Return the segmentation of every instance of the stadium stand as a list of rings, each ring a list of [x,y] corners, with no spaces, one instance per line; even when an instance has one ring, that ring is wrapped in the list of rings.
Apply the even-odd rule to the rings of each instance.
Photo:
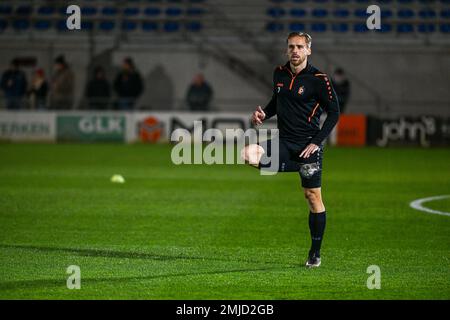
[[[70,53],[76,43],[82,53],[89,52],[91,42],[102,48],[113,48],[113,57],[123,46],[133,55],[144,53],[150,56],[157,45],[164,46],[162,50],[165,54],[175,48],[170,42],[175,42],[195,58],[199,65],[203,64],[206,56],[221,64],[230,73],[243,81],[245,85],[253,86],[256,91],[242,89],[241,98],[258,97],[269,88],[273,65],[279,63],[280,55],[278,48],[282,47],[285,34],[290,31],[303,31],[311,33],[314,39],[314,58],[329,71],[339,60],[343,66],[350,66],[354,58],[351,54],[363,56],[368,60],[373,59],[372,46],[379,46],[379,51],[394,44],[398,54],[392,59],[401,65],[400,52],[413,47],[419,51],[429,48],[436,51],[447,48],[450,42],[450,0],[268,0],[228,0],[217,5],[216,0],[130,0],[122,1],[100,0],[77,0],[82,15],[81,30],[74,32],[67,32],[66,17],[67,2],[59,0],[48,1],[2,0],[0,4],[0,38],[3,44],[2,48],[12,51],[8,46],[31,43],[44,47],[39,49],[48,54],[55,54],[52,48],[56,44]],[[362,107],[375,99],[380,106],[386,99],[381,96],[387,91],[394,96],[404,88],[384,88],[380,80],[380,88],[372,89],[369,79],[374,70],[368,66],[349,75],[353,81],[361,85],[360,96],[355,98]],[[373,3],[381,7],[382,24],[380,30],[367,30],[367,6]],[[239,104],[222,104],[221,109],[236,110],[251,103]],[[410,98],[415,105],[414,110],[420,110],[420,99]],[[83,87],[82,82],[87,71],[79,70],[83,75],[77,87]],[[333,53],[325,50],[326,46],[333,47]],[[196,63],[192,63],[192,73],[196,72]],[[405,111],[411,105],[403,102]],[[393,67],[386,64],[386,70]],[[398,93],[397,100],[403,95]],[[5,56],[7,62],[10,56]]]
[[[356,33],[366,33],[363,29],[362,25],[369,15],[367,11],[368,0],[284,0],[267,0],[269,7],[266,12],[268,19],[265,30],[272,33],[278,33],[286,29],[285,27],[295,25],[290,30],[296,30],[295,23],[290,20],[302,18],[302,23],[306,23],[304,31],[338,33],[347,32],[351,30]],[[393,30],[393,36],[403,36],[408,33],[413,36],[425,32],[445,32],[448,23],[442,20],[449,19],[448,0],[427,1],[423,0],[378,0],[373,3],[382,6],[381,17],[390,20],[388,25],[378,31],[382,34]],[[326,20],[326,26],[320,20]],[[288,9],[291,15],[285,14]],[[390,8],[383,6],[388,4]],[[275,22],[277,27],[273,27]]]
[[[209,34],[223,34],[227,26],[208,12],[208,8],[215,4],[211,0],[187,0],[183,1],[169,0],[133,0],[123,1],[83,0],[78,2],[84,19],[89,22],[89,31],[93,30],[100,33],[116,29],[137,34],[151,30],[171,33],[175,29],[187,32],[197,32],[207,28]],[[288,30],[300,30],[324,33],[329,36],[334,33],[361,32],[360,26],[369,15],[365,10],[370,1],[363,0],[263,0],[261,1],[248,1],[248,5],[231,1],[226,5],[221,5],[223,10],[233,13],[241,10],[241,15],[228,15],[240,19],[246,15],[246,24],[253,30],[261,29],[269,33],[279,33]],[[382,6],[382,18],[389,19],[389,31],[392,31],[392,36],[408,36],[404,33],[411,33],[411,36],[417,36],[424,32],[431,33],[447,33],[450,16],[449,0],[379,0],[373,2]],[[53,28],[59,31],[58,18],[66,15],[66,3],[62,1],[34,1],[32,6],[23,1],[11,1],[7,0],[0,3],[1,31],[6,32],[10,29],[16,31],[27,31],[31,28],[39,32]],[[179,19],[178,29],[170,20]],[[98,21],[114,19],[113,24]],[[242,24],[242,20],[232,22]],[[158,28],[153,28],[156,22]]]

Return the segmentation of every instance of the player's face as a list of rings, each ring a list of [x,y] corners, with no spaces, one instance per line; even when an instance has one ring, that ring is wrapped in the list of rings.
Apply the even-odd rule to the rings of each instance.
[[[287,53],[288,57],[289,60],[292,65],[297,66],[303,63],[307,57],[307,56],[311,54],[311,50],[308,46],[306,42],[305,37],[296,36],[291,38],[288,41]]]

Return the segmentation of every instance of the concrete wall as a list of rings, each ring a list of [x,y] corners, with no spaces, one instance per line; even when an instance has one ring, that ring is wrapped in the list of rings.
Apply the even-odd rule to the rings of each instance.
[[[123,46],[108,53],[109,44],[97,44],[95,48],[90,48],[88,43],[69,43],[65,42],[49,44],[42,42],[31,44],[18,41],[14,43],[0,43],[0,70],[3,71],[13,57],[37,57],[38,66],[43,67],[50,75],[53,58],[62,52],[76,72],[76,106],[81,103],[87,78],[91,52],[97,57],[97,62],[107,67],[109,77],[111,81],[125,56],[133,57],[142,75],[146,80],[146,92],[139,102],[139,106],[154,109],[185,109],[184,100],[186,89],[195,73],[202,71],[215,90],[213,105],[215,109],[230,111],[246,110],[250,111],[258,104],[265,105],[271,93],[254,87],[249,79],[244,79],[226,68],[219,61],[199,53],[198,49],[185,43],[162,45],[145,44]],[[389,44],[379,45],[337,45],[315,41],[313,45],[313,54],[310,59],[320,70],[330,73],[337,66],[343,67],[349,74],[353,86],[348,111],[369,114],[401,114],[416,115],[421,114],[450,115],[450,72],[450,49],[446,47],[418,47],[414,45]],[[226,47],[231,52],[264,71],[272,69],[272,64],[265,63],[260,53],[238,43],[229,43]],[[284,62],[282,40],[274,50],[276,58],[273,65]],[[151,103],[165,95],[169,97],[161,103]],[[31,74],[31,68],[27,72]]]

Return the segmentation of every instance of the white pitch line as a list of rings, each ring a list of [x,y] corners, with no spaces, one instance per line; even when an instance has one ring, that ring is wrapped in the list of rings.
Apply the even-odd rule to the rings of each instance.
[[[424,207],[422,204],[426,202],[443,199],[450,198],[450,195],[443,195],[441,196],[437,196],[419,199],[413,201],[409,204],[411,208],[429,213],[434,214],[449,216],[450,216],[450,213],[431,209]]]

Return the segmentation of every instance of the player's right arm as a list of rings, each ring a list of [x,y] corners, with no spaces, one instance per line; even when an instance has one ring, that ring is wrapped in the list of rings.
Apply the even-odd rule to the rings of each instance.
[[[255,125],[263,124],[262,123],[266,117],[266,115],[264,111],[262,110],[261,106],[258,106],[256,110],[253,112],[252,117],[252,123]]]
[[[276,95],[274,94],[272,98],[268,104],[263,110],[261,106],[258,106],[252,115],[252,120],[253,124],[257,125],[262,124],[263,121],[272,117],[276,114]]]
[[[262,124],[263,121],[272,117],[276,115],[277,99],[277,95],[275,85],[275,79],[277,68],[274,72],[273,76],[274,88],[272,98],[264,109],[261,108],[261,106],[258,106],[254,113],[252,115],[252,120],[253,124],[257,125]]]

